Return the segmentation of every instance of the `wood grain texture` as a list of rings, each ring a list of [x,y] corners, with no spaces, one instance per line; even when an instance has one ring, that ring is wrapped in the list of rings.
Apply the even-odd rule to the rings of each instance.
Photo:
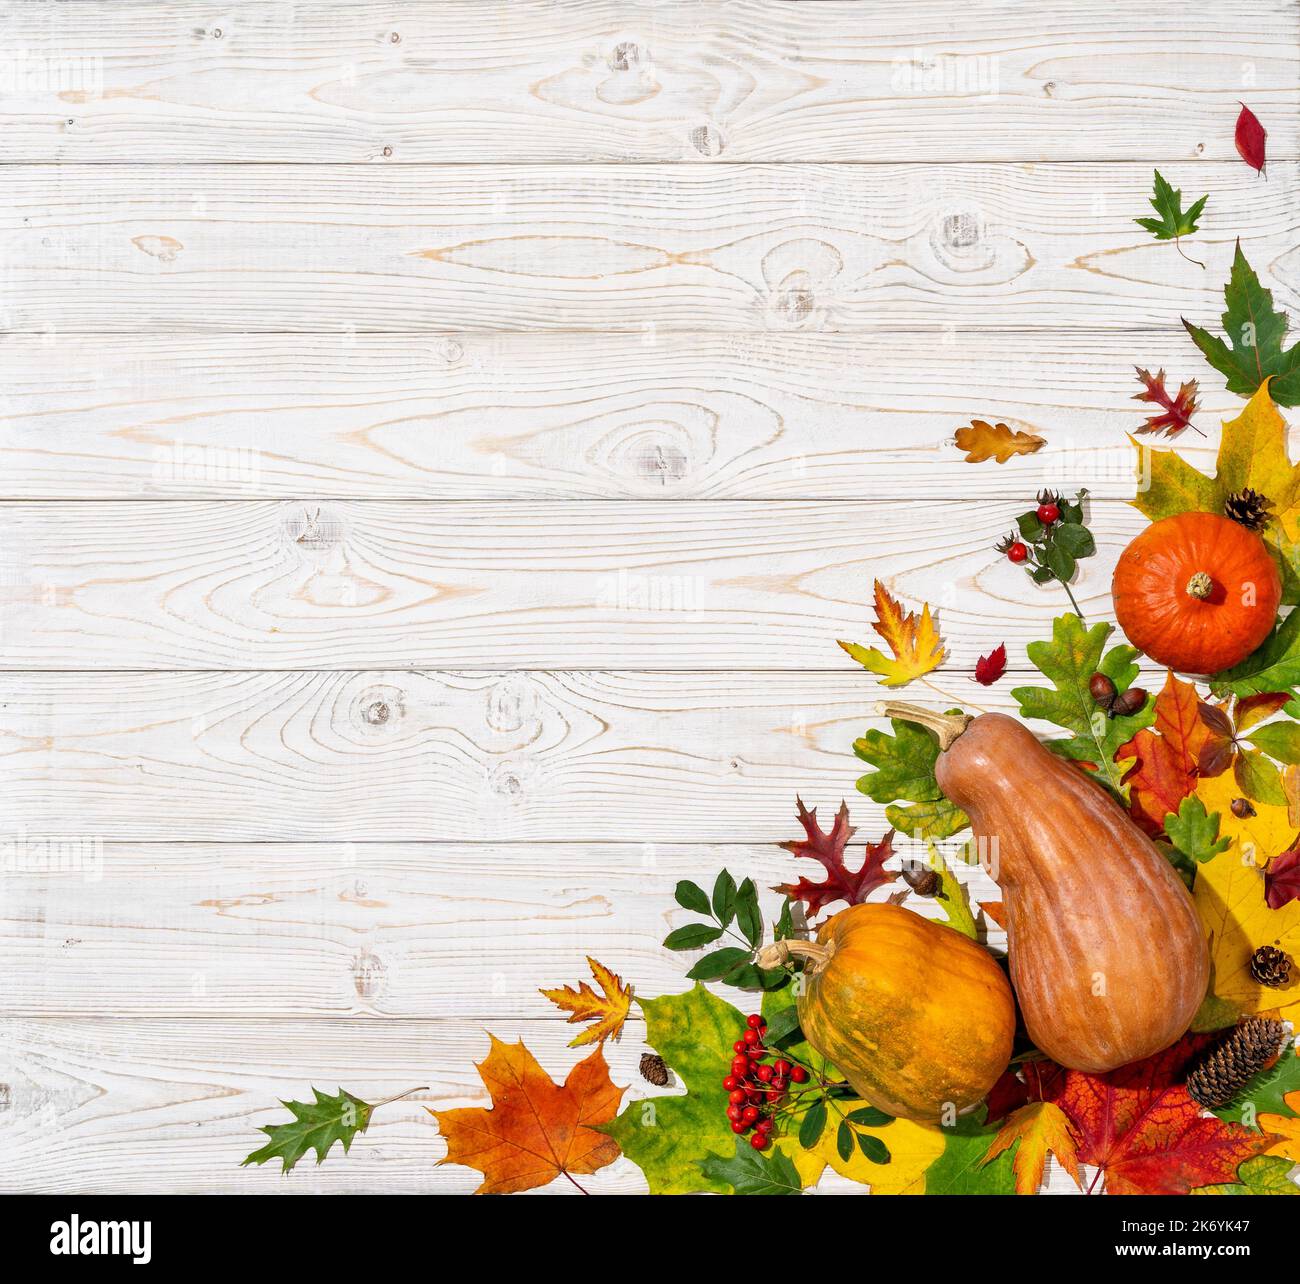
[[[221,674],[7,674],[0,677],[0,773],[7,826],[19,836],[85,836],[106,841],[424,840],[481,842],[494,863],[498,844],[612,842],[773,842],[790,836],[793,798],[830,807],[855,796],[855,781],[865,768],[850,752],[854,739],[883,722],[872,713],[883,691],[868,674],[366,672],[365,673]],[[908,694],[966,708],[1014,710],[1008,680],[985,690],[961,673]],[[536,854],[510,845],[500,857],[549,865],[567,854],[563,846]],[[854,809],[866,833],[883,827],[883,817],[863,798]]]
[[[706,951],[671,953],[660,945],[668,931],[700,918],[675,906],[674,889],[679,879],[697,880],[708,889],[724,867],[759,884],[769,923],[779,914],[781,898],[767,889],[822,872],[776,847],[776,839],[800,834],[791,794],[785,801],[787,818],[766,844],[557,843],[545,845],[348,843],[107,845],[65,848],[42,863],[33,847],[25,867],[7,870],[0,922],[0,977],[7,1013],[15,1016],[241,1018],[365,1016],[455,1021],[471,1027],[558,1015],[538,993],[538,985],[574,985],[587,978],[586,956],[594,956],[647,996],[680,990],[684,971]],[[874,810],[865,798],[851,805],[860,836],[848,855],[859,865],[863,841],[880,837]],[[971,889],[972,902],[1002,899],[979,866],[953,865]],[[898,837],[892,870],[905,858],[925,860],[925,846]],[[909,895],[908,904],[928,917],[942,918],[936,901]],[[908,894],[899,880],[877,891],[875,900]],[[838,801],[823,794],[822,818],[828,827]],[[990,923],[990,941],[1005,949],[1004,933]],[[752,1001],[725,987],[719,991],[743,1006]]]
[[[1176,445],[1197,466],[1211,470],[1219,423],[1243,405],[1205,366],[1186,334],[950,332],[941,335],[703,334],[608,335],[528,334],[249,336],[11,336],[0,341],[0,498],[407,499],[843,499],[993,497],[1019,503],[1045,485],[1086,485],[1096,496],[1132,497],[1133,455],[1127,436],[1143,422],[1132,364],[1168,369],[1171,383],[1201,377],[1203,438],[1186,432]],[[1045,437],[1039,454],[972,467],[952,444],[954,430],[976,416]]]
[[[317,6],[247,0],[217,8],[196,1],[8,5],[2,22],[5,46],[16,52],[0,113],[6,160],[121,161],[458,162],[560,160],[998,160],[1231,158],[1237,99],[1247,96],[1270,130],[1271,155],[1297,157],[1294,9],[1282,0],[1243,0],[1226,9],[1160,0],[1137,8],[1120,0],[981,3],[977,21],[960,23],[942,0],[893,5],[763,0],[565,0],[441,0],[435,4],[351,2]]]
[[[0,329],[26,332],[253,331],[669,330],[891,332],[904,328],[1177,329],[1179,315],[1216,327],[1235,240],[1274,289],[1277,304],[1296,313],[1300,162],[1273,161],[1267,182],[1239,161],[1165,167],[1166,176],[1192,193],[1214,193],[1192,252],[1208,264],[1204,271],[1133,223],[1150,208],[1151,166],[1115,164],[606,166],[590,165],[401,167],[360,174],[354,166],[208,166],[150,169],[146,183],[132,167],[16,167],[6,175],[7,201],[0,217]]]
[[[834,640],[860,641],[869,635],[875,577],[901,597],[938,606],[953,665],[966,667],[1003,641],[1016,648],[1048,631],[1051,617],[1070,607],[1060,586],[1037,587],[993,548],[1032,498],[965,504],[957,521],[948,502],[516,503],[333,502],[0,504],[0,656],[7,667],[40,669],[569,668],[828,669],[851,667]],[[1081,563],[1074,594],[1085,614],[1110,615],[1110,577],[1119,552],[1146,522],[1131,506],[1112,500],[1089,505],[1099,553]]]
[[[0,1081],[4,1083],[3,1143],[7,1186],[31,1192],[138,1193],[469,1193],[478,1185],[478,1173],[459,1166],[436,1166],[446,1149],[426,1108],[490,1104],[473,1067],[489,1050],[486,1032],[457,1022],[280,1019],[273,1021],[106,1019],[60,1020],[0,1019]],[[321,1167],[309,1158],[283,1178],[279,1164],[241,1168],[240,1161],[264,1139],[258,1128],[285,1116],[277,1100],[307,1096],[313,1083],[332,1093],[340,1083],[372,1102],[428,1082],[432,1090],[383,1108],[344,1160],[338,1151]],[[507,1042],[522,1037],[546,1069],[561,1078],[580,1056],[564,1047],[572,1030],[559,1021],[493,1021],[492,1031]],[[658,1090],[641,1080],[635,1067],[644,1045],[634,1024],[607,1052],[613,1078],[632,1100],[681,1092],[678,1085]],[[621,1159],[582,1182],[593,1193],[644,1193],[645,1181],[629,1160]],[[820,1189],[862,1194],[862,1189],[829,1173]],[[1063,1194],[1074,1190],[1067,1177],[1053,1172],[1052,1189]],[[577,1194],[561,1179],[543,1190],[548,1194]]]

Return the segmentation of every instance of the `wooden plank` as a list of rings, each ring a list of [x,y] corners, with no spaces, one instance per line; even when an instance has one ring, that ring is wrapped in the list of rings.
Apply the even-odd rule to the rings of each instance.
[[[906,328],[1177,329],[1179,315],[1216,327],[1235,240],[1274,288],[1277,304],[1295,314],[1299,162],[1272,162],[1267,182],[1239,161],[1167,167],[1167,177],[1193,194],[1210,193],[1203,234],[1184,247],[1207,263],[1205,272],[1133,223],[1149,206],[1151,166],[1118,164],[604,166],[592,165],[400,167],[376,171],[362,184],[347,166],[16,167],[6,177],[7,201],[0,215],[0,329],[25,332],[250,331],[670,330],[888,332]]]
[[[1232,129],[1239,97],[1246,96],[1268,125],[1272,156],[1297,156],[1294,11],[1284,0],[1243,0],[1230,9],[1160,0],[1147,4],[985,1],[974,22],[958,23],[942,0],[916,0],[906,5],[715,0],[628,5],[614,0],[519,0],[211,6],[192,0],[156,4],[104,0],[73,5],[9,4],[3,22],[7,75],[0,122],[6,160],[402,162],[574,160],[880,160],[1233,158]]]
[[[0,505],[0,656],[8,667],[42,669],[196,668],[555,668],[844,669],[852,667],[834,642],[868,635],[874,577],[901,596],[939,606],[952,662],[966,667],[1004,640],[1016,647],[1039,636],[1068,601],[1059,586],[1035,587],[993,548],[1031,497],[1016,501],[965,503],[957,520],[950,502],[519,503],[317,502],[96,502]],[[1081,563],[1074,596],[1094,619],[1110,614],[1110,577],[1119,552],[1146,522],[1130,505],[1107,499],[1090,505],[1099,554]]]
[[[850,752],[867,727],[886,725],[873,712],[884,690],[865,673],[364,673],[225,674],[119,673],[4,674],[0,679],[0,774],[7,832],[21,839],[86,836],[91,841],[438,840],[494,844],[612,842],[768,843],[789,836],[794,796],[828,807],[855,797],[854,782],[865,768]],[[987,690],[956,671],[907,692],[919,702],[1014,712],[1008,679]],[[867,833],[884,827],[880,810],[859,799],[854,813]],[[563,860],[568,847],[511,859]]]
[[[11,1192],[155,1193],[470,1193],[481,1179],[472,1169],[436,1165],[446,1149],[426,1108],[490,1104],[473,1066],[488,1052],[487,1033],[459,1022],[346,1020],[322,1021],[22,1020],[0,1019],[0,1075],[4,1088],[3,1139],[6,1189]],[[430,1090],[384,1107],[345,1157],[337,1147],[320,1167],[309,1157],[284,1178],[278,1164],[240,1168],[240,1161],[264,1139],[258,1128],[283,1118],[279,1099],[302,1099],[314,1084],[331,1093],[339,1084],[373,1102],[426,1083]],[[522,1038],[553,1077],[562,1078],[582,1054],[564,1047],[572,1029],[557,1021],[523,1022],[500,1020],[491,1029],[506,1042]],[[625,1101],[680,1093],[680,1085],[657,1090],[641,1079],[635,1067],[644,1046],[637,1028],[606,1048],[614,1083],[630,1086]],[[592,1193],[645,1193],[645,1181],[632,1163],[623,1158],[581,1182]],[[863,1191],[829,1172],[818,1190]],[[1068,1177],[1052,1172],[1052,1191],[1072,1192]],[[543,1190],[548,1194],[577,1193],[561,1179]]]
[[[723,867],[760,885],[769,923],[779,914],[780,898],[766,890],[816,870],[775,847],[776,839],[801,835],[788,793],[786,821],[765,845],[686,846],[654,843],[560,844],[498,849],[494,844],[210,844],[69,846],[56,852],[13,850],[0,917],[0,978],[4,1012],[11,1016],[258,1017],[349,1016],[454,1019],[471,1026],[554,1014],[536,988],[586,979],[586,955],[595,956],[644,994],[672,992],[699,954],[673,954],[660,945],[668,930],[699,918],[674,905],[677,880],[694,879],[708,890]],[[979,866],[955,866],[971,888],[972,903],[1002,898]],[[878,811],[863,798],[852,810],[862,838],[880,838]],[[898,836],[891,868],[926,856],[925,846]],[[937,902],[910,895],[908,905],[938,919]],[[876,900],[908,893],[898,881],[878,891]],[[822,795],[826,828],[839,799]],[[1005,949],[1005,936],[992,924],[989,939]]]
[[[1044,486],[1087,486],[1095,496],[1132,496],[1133,453],[1126,437],[1143,421],[1132,364],[1169,369],[1171,384],[1201,376],[1205,438],[1186,432],[1177,448],[1200,468],[1211,469],[1219,421],[1241,410],[1183,333],[950,333],[933,335],[491,334],[372,336],[10,336],[0,342],[0,496],[7,498],[231,498],[536,499],[1006,498],[1017,504]],[[1005,464],[967,465],[951,441],[954,429],[976,416],[1044,436],[1047,448]]]

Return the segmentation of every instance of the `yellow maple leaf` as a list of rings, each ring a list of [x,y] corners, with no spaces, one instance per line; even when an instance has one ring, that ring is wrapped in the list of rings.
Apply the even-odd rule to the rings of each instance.
[[[1219,813],[1219,836],[1229,838],[1233,844],[1225,854],[1252,857],[1259,865],[1288,848],[1296,836],[1297,826],[1291,822],[1286,806],[1257,802],[1251,802],[1256,815],[1239,818],[1231,810],[1232,801],[1242,795],[1232,771],[1226,771],[1218,776],[1199,778],[1194,792],[1210,814]]]
[[[873,627],[888,645],[893,654],[892,660],[877,648],[866,648],[858,644],[839,641],[840,647],[866,669],[881,676],[884,685],[892,687],[901,686],[938,667],[946,656],[930,606],[923,602],[920,617],[913,612],[906,612],[880,581],[873,584],[877,620]]]
[[[1250,974],[1250,958],[1260,946],[1271,945],[1293,955],[1300,951],[1300,901],[1292,901],[1274,911],[1265,902],[1264,869],[1235,845],[1198,867],[1194,888],[1194,899],[1210,944],[1213,969],[1212,993],[1247,1015],[1277,1009],[1281,1019],[1300,1024],[1300,977],[1282,990],[1261,986]]]
[[[621,978],[596,960],[588,956],[587,962],[603,993],[598,995],[587,982],[582,981],[576,990],[568,986],[555,989],[540,989],[541,993],[562,1010],[569,1012],[568,1023],[588,1021],[596,1023],[590,1028],[578,1035],[568,1046],[575,1047],[603,1041],[620,1031],[628,1015],[633,994],[632,988],[623,986]]]
[[[1049,1102],[1034,1102],[1021,1107],[1006,1119],[980,1164],[985,1165],[1013,1146],[1017,1146],[1013,1161],[1016,1194],[1036,1194],[1042,1184],[1047,1153],[1051,1151],[1081,1189],[1082,1185],[1077,1155],[1077,1139],[1069,1120],[1059,1106]]]
[[[879,1127],[859,1126],[857,1130],[880,1139],[890,1152],[888,1164],[876,1164],[867,1159],[856,1145],[848,1161],[840,1157],[836,1142],[837,1128],[829,1122],[816,1146],[809,1149],[795,1148],[789,1154],[806,1188],[816,1184],[828,1166],[844,1177],[869,1186],[871,1194],[924,1194],[926,1171],[945,1150],[945,1138],[941,1129],[900,1119]],[[836,1104],[846,1114],[865,1108],[867,1102],[848,1098]]]
[[[965,462],[978,463],[994,458],[998,464],[1005,464],[1013,455],[1026,455],[1038,451],[1045,443],[1045,439],[1037,435],[1018,430],[1014,432],[1003,422],[992,425],[985,421],[975,419],[970,425],[958,429],[955,434],[955,445],[966,453]]]
[[[1279,1155],[1300,1163],[1300,1118],[1265,1113],[1258,1116],[1257,1122],[1261,1131],[1278,1139],[1264,1154],[1268,1155]],[[1293,1091],[1284,1095],[1283,1101],[1292,1110],[1300,1114],[1300,1091]]]

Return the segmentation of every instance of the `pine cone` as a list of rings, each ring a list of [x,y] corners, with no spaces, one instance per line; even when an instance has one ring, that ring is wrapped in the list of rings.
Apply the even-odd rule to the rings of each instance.
[[[653,1053],[645,1053],[640,1058],[639,1069],[643,1078],[653,1085],[660,1087],[667,1086],[669,1079],[667,1064],[662,1057]]]
[[[1262,530],[1271,520],[1272,503],[1263,495],[1251,488],[1247,487],[1229,496],[1224,504],[1224,516],[1253,531]]]
[[[1284,988],[1290,983],[1291,959],[1286,953],[1276,947],[1265,945],[1256,950],[1250,961],[1250,972],[1255,981],[1262,985],[1272,988]]]
[[[1187,1078],[1186,1086],[1190,1096],[1199,1104],[1208,1108],[1215,1108],[1229,1102],[1250,1079],[1273,1060],[1280,1050],[1285,1034],[1285,1027],[1280,1021],[1256,1017],[1243,1022],[1217,1047],[1200,1060]]]

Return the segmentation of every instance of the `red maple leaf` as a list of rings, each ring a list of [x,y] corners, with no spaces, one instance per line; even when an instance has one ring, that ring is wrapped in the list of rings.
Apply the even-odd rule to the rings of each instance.
[[[1233,1182],[1239,1164],[1274,1144],[1272,1138],[1202,1113],[1202,1109],[1189,1095],[1184,1083],[1188,1063],[1214,1036],[1190,1035],[1160,1054],[1101,1075],[1071,1070],[1057,1102],[1078,1129],[1080,1162],[1098,1167],[1107,1194],[1185,1194],[1195,1187]]]
[[[1176,397],[1171,397],[1165,385],[1165,372],[1161,368],[1154,377],[1145,369],[1135,367],[1139,381],[1144,384],[1145,391],[1134,395],[1133,399],[1162,406],[1164,413],[1150,417],[1136,430],[1139,434],[1164,432],[1167,437],[1172,437],[1191,426],[1191,418],[1199,409],[1197,380],[1191,380],[1182,384]]]
[[[1153,836],[1163,832],[1165,815],[1171,812],[1177,813],[1184,798],[1194,791],[1196,781],[1195,776],[1170,739],[1144,728],[1116,752],[1117,760],[1132,757],[1137,760],[1122,779],[1130,791],[1130,814],[1143,829]]]
[[[975,668],[974,679],[982,685],[989,686],[998,680],[1005,671],[1007,658],[1005,644],[1001,644],[986,656],[978,657]]]
[[[896,873],[886,873],[881,866],[892,856],[893,829],[889,830],[879,842],[865,844],[866,858],[860,870],[853,874],[843,861],[846,845],[856,831],[850,824],[847,805],[842,802],[829,835],[824,833],[817,824],[816,809],[808,812],[801,799],[797,799],[798,816],[807,836],[806,840],[795,840],[778,845],[796,856],[814,859],[823,864],[828,876],[825,882],[815,883],[801,877],[797,883],[778,886],[775,890],[807,904],[809,913],[816,914],[827,904],[841,899],[851,905],[863,902],[873,889],[896,878]]]
[[[1242,102],[1235,129],[1235,144],[1239,154],[1245,162],[1257,171],[1262,171],[1266,157],[1266,131],[1254,113]]]
[[[1265,898],[1269,909],[1278,910],[1292,900],[1300,900],[1300,836],[1295,843],[1286,851],[1274,857],[1269,863],[1265,873]]]
[[[987,1122],[995,1123],[1026,1104],[1043,1101],[1055,1103],[1064,1088],[1068,1071],[1049,1059],[1027,1060],[1017,1068],[1009,1068],[995,1084],[986,1099],[988,1110]]]

